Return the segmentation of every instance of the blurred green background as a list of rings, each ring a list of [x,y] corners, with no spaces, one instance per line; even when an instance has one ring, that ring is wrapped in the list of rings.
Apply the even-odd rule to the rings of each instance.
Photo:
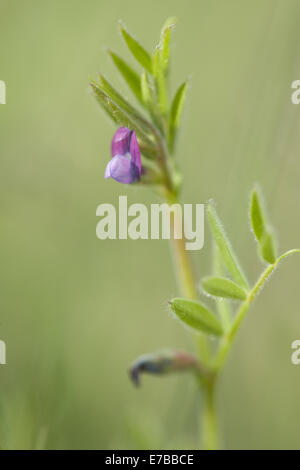
[[[113,128],[89,95],[88,78],[101,71],[131,98],[103,49],[107,45],[131,61],[117,28],[120,17],[148,49],[154,48],[165,18],[174,14],[179,20],[172,47],[172,79],[174,88],[190,74],[192,78],[178,154],[184,177],[183,201],[202,203],[213,197],[250,280],[254,281],[262,269],[247,221],[248,195],[255,180],[263,187],[273,225],[278,228],[281,252],[300,245],[299,140],[300,109],[291,103],[291,81],[300,78],[299,0],[201,0],[130,1],[70,0],[36,1],[0,0],[0,78],[7,84],[7,105],[0,105],[1,205],[1,295],[0,336],[7,344],[7,366],[0,366],[0,447],[5,448],[189,448],[198,446],[201,403],[192,377],[144,378],[141,389],[135,390],[127,376],[128,366],[138,355],[165,347],[192,348],[189,334],[167,314],[166,299],[178,294],[167,241],[99,241],[95,235],[97,205],[104,202],[117,203],[119,194],[128,194],[129,202],[158,202],[149,191],[130,188],[103,179]],[[300,403],[300,368],[291,364],[291,342],[300,337],[299,286],[299,259],[295,257],[285,261],[250,311],[222,376],[217,398],[225,447],[229,448],[299,448]],[[208,229],[204,249],[193,256],[199,276],[209,274],[211,245]]]

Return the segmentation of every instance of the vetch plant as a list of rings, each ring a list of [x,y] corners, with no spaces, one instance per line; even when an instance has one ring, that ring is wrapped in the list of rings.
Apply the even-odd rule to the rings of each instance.
[[[189,372],[194,374],[204,399],[203,404],[202,446],[213,450],[221,446],[215,404],[215,392],[219,374],[232,347],[235,337],[248,310],[269,277],[283,259],[300,251],[296,248],[278,256],[273,231],[269,224],[259,191],[256,187],[251,194],[250,215],[251,226],[258,246],[259,255],[266,267],[255,284],[250,285],[238,261],[212,200],[207,204],[206,212],[214,243],[213,256],[214,273],[202,280],[199,286],[183,239],[173,237],[180,221],[174,210],[170,219],[174,262],[181,297],[169,300],[170,311],[183,325],[191,330],[196,346],[196,354],[174,351],[163,351],[142,356],[131,366],[130,375],[135,384],[139,386],[141,373],[149,373],[158,375],[180,372]],[[114,52],[108,51],[114,63],[136,98],[137,106],[130,103],[100,73],[98,81],[91,81],[91,87],[98,102],[118,128],[112,140],[112,157],[106,166],[105,177],[110,177],[123,184],[149,185],[170,205],[179,203],[181,177],[175,157],[176,145],[187,88],[187,81],[179,86],[172,99],[170,99],[170,41],[176,21],[172,17],[165,24],[162,30],[159,43],[151,55],[129,34],[124,25],[120,24],[121,33],[129,49],[141,68],[140,74],[130,66]],[[215,300],[216,308],[213,312],[201,299],[204,293]],[[237,305],[236,311],[231,307]]]

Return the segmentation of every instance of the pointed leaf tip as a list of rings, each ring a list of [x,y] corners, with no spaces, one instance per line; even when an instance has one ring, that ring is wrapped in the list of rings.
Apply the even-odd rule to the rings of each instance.
[[[251,194],[250,211],[250,216],[251,226],[256,239],[259,245],[259,254],[261,258],[265,261],[270,264],[274,264],[276,260],[276,255],[275,240],[272,231],[268,225],[266,210],[265,210],[263,202],[262,197],[258,188],[254,188]]]
[[[273,234],[269,232],[265,232],[262,237],[260,241],[260,247],[259,251],[261,256],[263,260],[270,264],[274,264],[276,260],[276,255],[275,242]]]
[[[264,214],[262,200],[257,188],[252,191],[251,197],[250,210],[250,216],[251,224],[255,237],[259,241],[263,235],[266,229],[266,219]]]
[[[170,27],[175,27],[178,23],[178,18],[174,16],[170,16],[172,17],[168,17],[163,25],[161,32],[162,35],[165,30],[166,29]]]
[[[123,37],[128,47],[132,54],[144,69],[145,68],[151,75],[152,71],[152,62],[150,54],[145,50],[143,46],[131,35],[127,31],[122,23],[120,23],[120,30]]]
[[[139,101],[143,104],[142,94],[141,91],[140,78],[138,74],[124,60],[115,53],[109,49],[107,51],[114,63],[128,85]]]

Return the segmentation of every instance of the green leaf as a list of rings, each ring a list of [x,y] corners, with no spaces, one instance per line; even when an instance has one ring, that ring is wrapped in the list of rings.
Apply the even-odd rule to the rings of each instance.
[[[105,112],[112,120],[115,124],[118,122],[111,108],[108,103],[108,96],[100,90],[99,85],[92,81],[91,80],[90,84],[94,96],[97,102],[100,106]]]
[[[260,254],[263,259],[268,263],[270,264],[274,264],[276,260],[276,257],[275,242],[273,234],[269,232],[265,232],[262,237],[260,241]]]
[[[204,305],[197,301],[190,300],[182,298],[173,298],[169,303],[171,309],[178,318],[184,323],[194,329],[200,331],[216,335],[222,335],[223,331],[222,327],[220,323],[214,314]]]
[[[100,105],[112,118],[116,122],[121,125],[129,128],[135,131],[140,140],[139,143],[144,154],[150,158],[157,156],[157,150],[152,132],[152,128],[149,125],[146,120],[141,120],[127,112],[122,108],[109,96],[105,93],[97,83],[92,82],[90,83],[94,95],[97,101]]]
[[[231,325],[232,319],[232,311],[230,303],[226,300],[217,298],[216,301],[217,308],[225,331],[229,331]],[[222,258],[220,254],[220,250],[215,241],[214,240],[213,249],[213,271],[216,276],[220,277],[224,277],[226,274]]]
[[[163,72],[164,72],[166,76],[168,73],[169,68],[170,48],[171,33],[173,28],[172,26],[168,26],[162,33],[161,37],[161,41],[160,48],[161,49],[160,54],[160,59]]]
[[[153,117],[154,115],[155,119],[159,119],[159,111],[158,111],[155,99],[155,95],[154,90],[150,82],[148,74],[144,71],[141,76],[141,85],[142,95],[144,102],[144,103],[150,112]]]
[[[177,17],[170,17],[165,22],[161,32],[159,48],[160,50],[160,59],[162,70],[167,78],[169,70],[170,54],[170,50],[171,34],[177,23]]]
[[[174,16],[170,17],[168,17],[164,23],[161,31],[161,35],[163,33],[165,29],[171,26],[171,27],[175,27],[176,26],[178,22],[178,18]]]
[[[140,120],[141,124],[145,125],[145,120],[141,113],[132,106],[127,100],[122,97],[119,93],[105,78],[102,74],[99,74],[99,83],[94,82],[96,86],[97,86],[117,104],[135,119]]]
[[[167,85],[166,81],[162,67],[160,57],[161,52],[159,47],[156,47],[153,57],[152,61],[153,65],[153,74],[155,81],[156,90],[158,99],[158,105],[160,112],[164,115],[166,115],[168,111],[168,100]]]
[[[179,87],[174,97],[171,107],[170,115],[169,120],[169,147],[171,152],[174,150],[176,137],[179,127],[186,96],[188,82],[186,81]]]
[[[253,231],[256,238],[259,244],[259,253],[262,259],[268,263],[273,264],[276,260],[276,253],[274,236],[271,229],[268,226],[266,213],[263,207],[262,197],[256,187],[252,192],[251,196],[250,213],[250,218]]]
[[[263,205],[258,190],[254,189],[252,192],[251,196],[250,211],[250,215],[251,225],[256,238],[259,242],[266,230],[266,218],[263,209]]]
[[[232,277],[238,285],[248,290],[248,284],[246,279],[240,267],[236,257],[234,253],[230,243],[226,235],[222,224],[212,203],[208,203],[207,212],[208,218],[213,235],[216,242],[219,248],[221,256],[225,265]]]
[[[177,19],[174,17],[170,17],[172,18],[168,18],[163,27],[161,33],[159,49],[160,49],[160,60],[162,69],[166,77],[167,77],[169,71],[170,53],[170,46],[172,30],[174,29],[177,22]]]
[[[161,117],[155,100],[154,91],[151,86],[148,75],[146,71],[144,71],[141,76],[141,86],[142,94],[145,106],[146,106],[151,116],[153,121],[162,133],[163,133],[163,125]]]
[[[117,68],[132,91],[140,102],[143,103],[142,95],[141,91],[140,78],[138,74],[122,59],[116,54],[108,49],[108,52]]]
[[[152,74],[152,62],[151,57],[147,51],[128,33],[122,24],[120,26],[121,33],[129,49],[135,58],[142,66],[144,68],[151,74]]]
[[[245,300],[247,297],[247,292],[238,285],[229,279],[222,277],[217,277],[211,276],[213,277],[208,277],[203,279],[201,284],[204,291],[213,296],[218,297],[236,299],[241,300]]]
[[[150,86],[147,75],[148,74],[144,71],[141,76],[141,87],[143,100],[147,107],[152,107],[152,102],[153,104],[152,98],[152,94]]]

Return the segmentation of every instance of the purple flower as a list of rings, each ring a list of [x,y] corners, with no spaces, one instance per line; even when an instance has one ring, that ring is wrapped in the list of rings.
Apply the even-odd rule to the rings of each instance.
[[[121,183],[126,184],[130,184],[139,181],[141,176],[141,158],[140,151],[135,132],[125,127],[120,127],[114,135],[111,146],[112,158],[106,167],[105,178],[112,178]]]

